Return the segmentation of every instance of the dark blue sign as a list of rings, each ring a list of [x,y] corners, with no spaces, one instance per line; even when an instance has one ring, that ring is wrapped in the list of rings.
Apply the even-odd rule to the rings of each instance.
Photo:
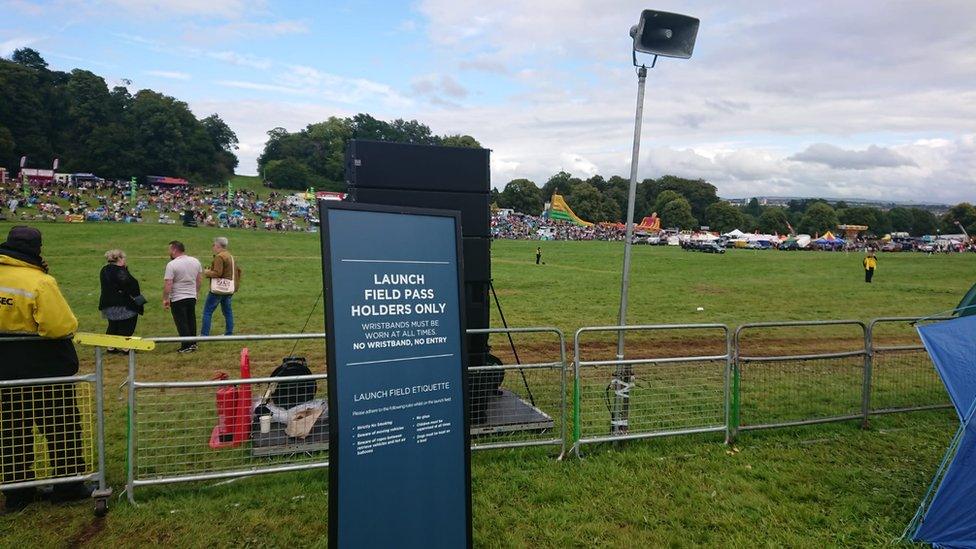
[[[461,285],[458,213],[321,201],[321,211],[328,356],[330,443],[329,534],[332,547],[467,547],[471,545],[470,466]]]

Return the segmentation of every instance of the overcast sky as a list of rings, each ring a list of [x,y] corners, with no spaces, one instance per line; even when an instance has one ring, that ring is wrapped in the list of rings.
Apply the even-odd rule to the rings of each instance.
[[[468,133],[492,150],[493,185],[500,187],[517,176],[541,183],[560,168],[579,176],[629,174],[636,87],[628,30],[644,7],[686,13],[702,19],[693,59],[662,59],[649,73],[639,176],[670,174],[707,179],[726,197],[761,195],[852,197],[937,202],[976,201],[976,1],[892,1],[742,2],[661,0],[654,3],[559,0],[423,0],[415,2],[249,2],[242,0],[107,0],[99,2],[0,0],[0,55],[7,56],[17,47],[33,46],[57,69],[86,68],[104,76],[111,87],[125,77],[135,89],[150,87],[186,100],[200,118],[216,111],[239,134],[240,173],[254,173],[269,128],[281,126],[293,131],[331,116],[367,112],[381,119],[416,118],[441,134]]]

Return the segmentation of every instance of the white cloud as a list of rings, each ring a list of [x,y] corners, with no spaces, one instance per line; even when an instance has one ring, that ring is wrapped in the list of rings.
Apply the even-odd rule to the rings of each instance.
[[[179,80],[188,80],[192,77],[188,73],[176,71],[158,70],[146,70],[145,73],[149,75],[158,77],[163,78]]]
[[[239,53],[232,51],[212,51],[205,54],[213,59],[232,64],[242,66],[263,70],[269,69],[273,64],[270,59],[249,54],[243,53]]]
[[[577,154],[564,152],[560,154],[560,158],[565,170],[577,175],[585,176],[587,178],[597,174],[599,170],[596,164]]]
[[[433,73],[420,76],[412,80],[410,87],[412,94],[425,99],[435,105],[454,107],[458,105],[456,101],[467,97],[470,92],[451,75]]]
[[[220,17],[230,19],[238,19],[248,13],[263,10],[265,2],[261,1],[235,0],[104,0],[100,3],[110,9],[123,11],[144,16],[162,17],[205,16]]]
[[[15,50],[27,47],[41,39],[38,37],[20,36],[18,37],[14,37],[0,42],[0,57],[9,57]]]
[[[976,40],[971,23],[976,17],[976,3],[851,3],[838,0],[801,4],[761,0],[744,4],[664,0],[655,8],[698,15],[702,21],[694,58],[686,60],[661,59],[648,76],[640,177],[672,173],[711,180],[723,195],[800,193],[928,199],[933,193],[947,201],[976,200],[975,151],[966,145],[976,122]],[[499,157],[518,164],[517,173],[493,169],[496,187],[513,177],[525,176],[540,182],[567,163],[565,155],[579,155],[604,176],[628,173],[636,79],[630,66],[629,28],[645,5],[634,0],[617,3],[612,10],[593,0],[519,2],[503,0],[486,4],[472,0],[423,0],[417,9],[428,19],[423,28],[441,56],[456,66],[499,75],[496,87],[509,90],[509,96],[496,104],[466,105],[417,114],[438,133],[447,128],[472,134]],[[724,143],[722,150],[706,150],[705,143]],[[594,168],[581,165],[581,175]]]
[[[251,90],[284,93],[292,95],[309,95],[309,91],[304,89],[279,85],[255,82],[231,80],[218,80],[216,84],[227,87]]]
[[[916,164],[911,160],[891,149],[872,145],[863,150],[848,150],[825,143],[816,143],[789,157],[790,160],[823,164],[832,168],[846,170],[862,170],[885,167],[915,166]]]
[[[289,65],[287,71],[279,75],[278,80],[288,87],[304,89],[327,100],[345,103],[366,105],[380,100],[384,105],[401,106],[411,105],[410,101],[389,85],[362,78],[347,77],[319,70],[313,67],[302,65]]]

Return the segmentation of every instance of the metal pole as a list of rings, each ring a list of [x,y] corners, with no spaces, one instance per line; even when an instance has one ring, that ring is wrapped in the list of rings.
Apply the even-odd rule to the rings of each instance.
[[[134,506],[136,503],[134,494],[135,482],[135,455],[136,423],[135,417],[136,411],[135,407],[136,401],[135,388],[136,378],[136,358],[135,351],[130,348],[128,356],[128,376],[127,399],[128,403],[127,426],[128,441],[127,442],[127,484],[126,491],[128,499]]]
[[[637,71],[638,79],[638,92],[628,201],[619,315],[619,326],[625,326],[627,322],[627,309],[631,254],[631,242],[633,235],[638,163],[645,87],[647,71],[646,66],[640,66]],[[615,370],[611,385],[614,393],[613,408],[611,412],[611,434],[627,433],[629,425],[629,393],[633,380],[632,368],[628,365],[620,365]],[[625,331],[618,331],[617,360],[624,360]]]
[[[863,369],[862,402],[862,428],[866,429],[870,427],[870,416],[872,389],[873,373],[873,333],[874,323],[872,322],[865,328],[864,337],[865,341],[864,345],[865,349]]]
[[[103,348],[99,347],[95,347],[95,372],[96,378],[95,382],[96,402],[96,441],[98,456],[98,490],[102,491],[106,489],[105,449],[105,438],[104,425],[105,421],[104,410]]]

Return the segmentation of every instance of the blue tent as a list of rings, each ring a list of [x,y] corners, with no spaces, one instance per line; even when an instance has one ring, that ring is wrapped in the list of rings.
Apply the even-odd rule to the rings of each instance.
[[[961,423],[927,493],[907,531],[913,541],[931,543],[934,547],[953,548],[976,548],[976,448],[976,421],[972,421],[976,410],[976,316],[964,316],[952,320],[918,326],[919,334],[948,392]]]

